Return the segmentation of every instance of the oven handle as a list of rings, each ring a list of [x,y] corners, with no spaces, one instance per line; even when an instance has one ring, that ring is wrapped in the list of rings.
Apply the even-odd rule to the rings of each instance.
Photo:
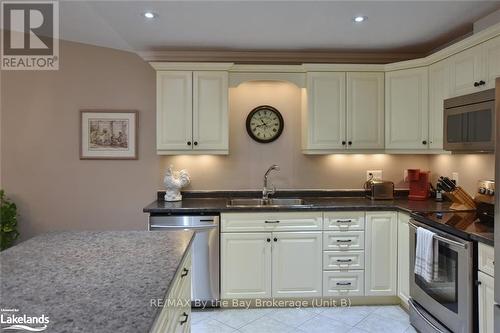
[[[420,317],[420,318],[425,319],[423,320],[437,332],[440,333],[445,333],[425,317],[425,315],[420,312],[412,303],[413,302],[409,302],[409,304],[413,309],[416,313],[417,312]]]
[[[467,244],[465,244],[455,241],[449,239],[435,234],[434,237],[436,239],[442,241],[447,244],[457,246],[462,248],[467,249]],[[408,222],[410,226],[416,229],[419,227],[411,222]]]

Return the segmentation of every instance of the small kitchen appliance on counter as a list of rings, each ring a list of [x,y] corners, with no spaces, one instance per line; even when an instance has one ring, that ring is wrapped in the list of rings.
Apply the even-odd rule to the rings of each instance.
[[[425,200],[429,197],[430,187],[430,171],[420,171],[420,169],[408,169],[408,180],[410,184],[409,200]]]
[[[367,197],[373,200],[394,200],[394,183],[390,181],[378,180],[369,179],[365,184],[365,189],[367,193]]]

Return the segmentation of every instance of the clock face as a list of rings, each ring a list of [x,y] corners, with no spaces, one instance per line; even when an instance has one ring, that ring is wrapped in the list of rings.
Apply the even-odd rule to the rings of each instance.
[[[268,143],[277,139],[281,134],[283,130],[284,124],[283,118],[279,111],[271,106],[264,105],[254,108],[249,114],[246,121],[246,126],[248,134],[256,141],[262,143]]]

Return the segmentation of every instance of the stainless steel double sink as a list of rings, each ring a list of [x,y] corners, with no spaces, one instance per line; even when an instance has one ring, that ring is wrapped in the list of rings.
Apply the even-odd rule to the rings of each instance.
[[[297,198],[271,198],[266,200],[258,198],[239,198],[235,199],[229,199],[227,206],[232,207],[307,207],[312,205],[305,203],[303,199]]]

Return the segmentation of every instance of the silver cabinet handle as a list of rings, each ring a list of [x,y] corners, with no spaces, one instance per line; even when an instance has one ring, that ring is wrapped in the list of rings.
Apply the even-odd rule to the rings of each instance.
[[[339,286],[350,286],[351,284],[351,282],[337,282],[336,285]]]
[[[278,220],[270,221],[266,220],[265,223],[272,224],[276,224],[281,222]]]
[[[352,259],[337,259],[336,261],[341,263],[352,262]]]
[[[337,241],[337,243],[349,243],[353,241],[351,239],[343,240],[339,239],[335,241]]]

